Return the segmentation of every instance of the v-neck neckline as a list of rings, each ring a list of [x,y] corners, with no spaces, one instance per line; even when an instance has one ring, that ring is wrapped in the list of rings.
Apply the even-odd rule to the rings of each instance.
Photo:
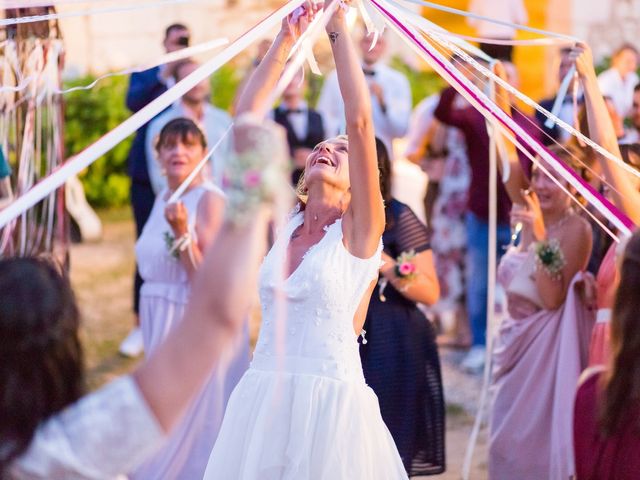
[[[308,256],[324,241],[328,234],[330,229],[339,222],[343,218],[339,217],[334,222],[323,227],[324,234],[320,240],[314,244],[310,246],[302,256],[300,263],[296,267],[286,278],[285,283],[290,281],[296,274],[300,270]],[[284,250],[284,260],[288,273],[289,265],[289,255],[288,255],[293,233],[301,226],[304,224],[304,213],[300,212],[297,216],[301,217],[301,221],[297,221],[293,222],[294,226],[288,233]]]

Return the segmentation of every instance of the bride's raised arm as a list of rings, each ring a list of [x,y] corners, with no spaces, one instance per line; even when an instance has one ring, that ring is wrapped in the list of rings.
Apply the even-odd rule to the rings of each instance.
[[[361,64],[346,24],[345,10],[339,6],[326,27],[335,61],[338,81],[344,105],[348,143],[350,190],[351,198],[349,208],[345,214],[344,233],[348,250],[357,257],[368,258],[374,253],[378,246],[385,224],[384,208],[380,189],[370,95]]]
[[[305,12],[295,20],[293,14],[283,20],[281,29],[265,56],[253,72],[250,79],[240,93],[240,98],[237,99],[236,115],[239,116],[244,113],[252,112],[258,114],[262,113],[264,109],[271,106],[264,105],[268,100],[282,74],[288,58],[297,38],[303,33],[321,6],[310,2],[305,2],[302,7]]]

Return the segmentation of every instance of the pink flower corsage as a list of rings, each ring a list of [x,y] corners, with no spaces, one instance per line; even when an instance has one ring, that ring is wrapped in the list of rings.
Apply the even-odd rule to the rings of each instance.
[[[417,275],[417,269],[415,263],[415,259],[416,255],[414,250],[410,250],[399,255],[396,260],[395,272],[396,276],[406,281],[412,281]]]

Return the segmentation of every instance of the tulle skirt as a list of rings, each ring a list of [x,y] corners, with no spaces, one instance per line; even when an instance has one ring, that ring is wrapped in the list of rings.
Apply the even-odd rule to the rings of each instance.
[[[218,438],[211,455],[204,479],[209,480],[358,480],[385,480],[406,479],[407,475],[393,440],[381,417],[377,397],[365,383],[360,371],[360,379],[340,378],[341,366],[323,362],[315,367],[311,359],[300,359],[295,370],[278,371],[262,359],[254,357],[254,361],[235,389],[230,399]]]

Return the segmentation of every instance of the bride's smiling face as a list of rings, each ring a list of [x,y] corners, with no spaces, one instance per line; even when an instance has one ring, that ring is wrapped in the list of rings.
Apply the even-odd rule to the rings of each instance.
[[[315,182],[324,182],[347,191],[350,186],[348,156],[348,140],[341,138],[334,138],[318,144],[307,158],[304,177],[307,189]]]

